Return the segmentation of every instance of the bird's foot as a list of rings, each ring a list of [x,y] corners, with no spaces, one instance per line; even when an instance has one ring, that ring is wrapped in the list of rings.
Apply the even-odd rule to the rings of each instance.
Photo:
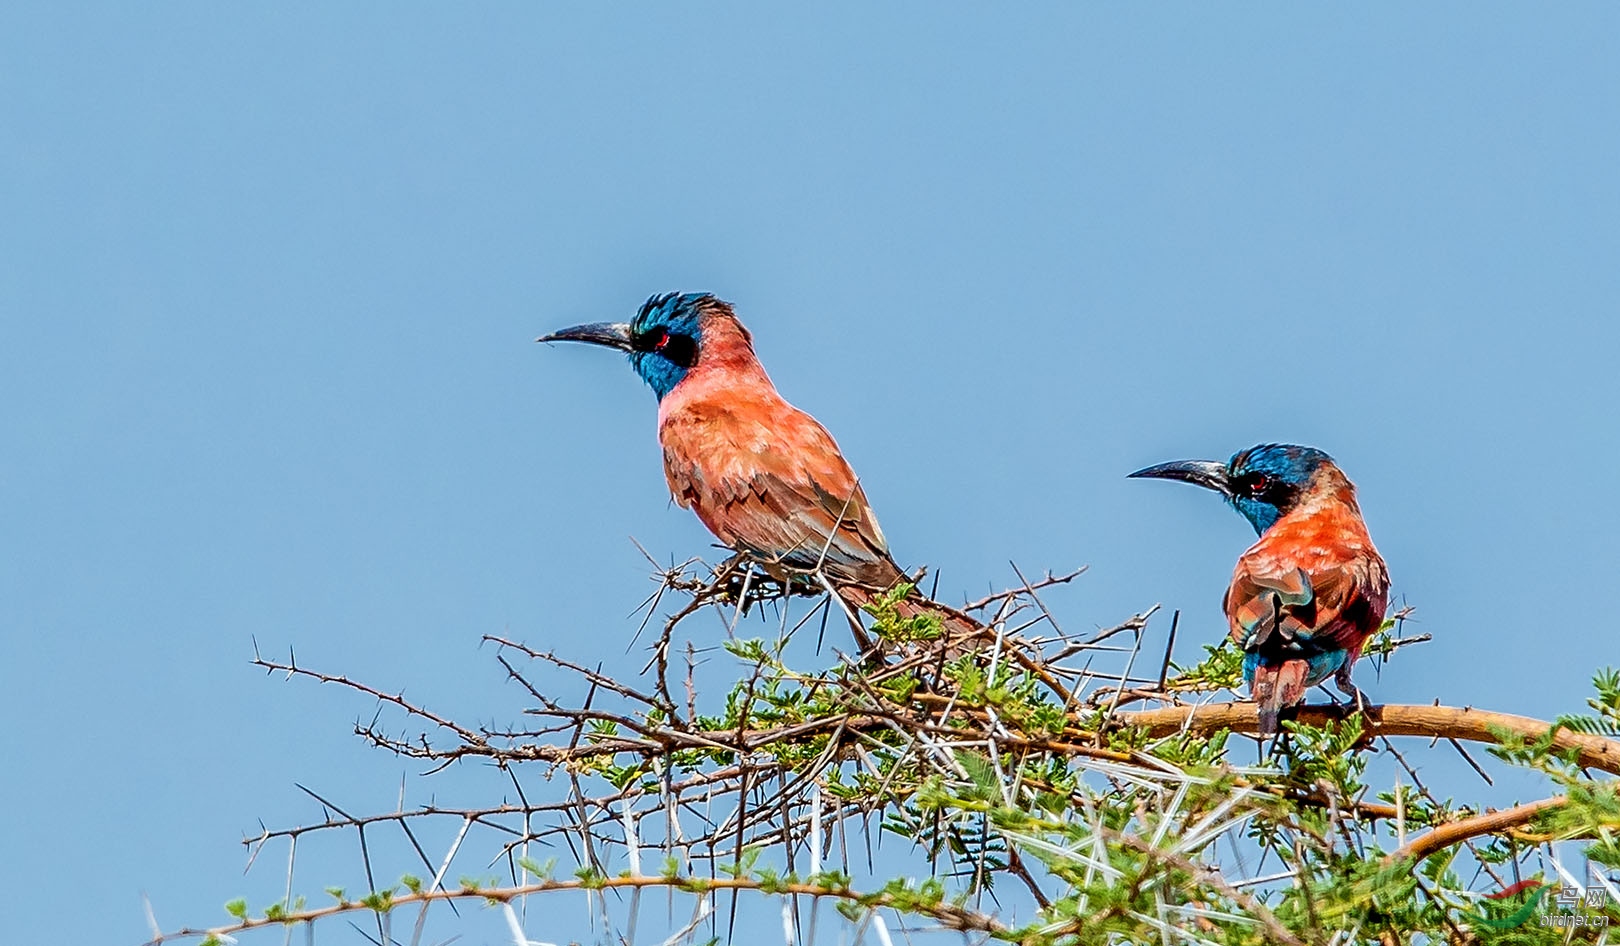
[[[1371,702],[1361,690],[1353,684],[1348,673],[1342,671],[1335,675],[1335,683],[1338,689],[1349,698],[1349,704],[1356,713],[1365,713]]]
[[[728,599],[741,605],[745,613],[755,604],[787,597],[811,597],[821,595],[825,590],[814,573],[796,571],[775,562],[763,560],[748,552],[737,552],[714,568],[714,584],[723,590]]]

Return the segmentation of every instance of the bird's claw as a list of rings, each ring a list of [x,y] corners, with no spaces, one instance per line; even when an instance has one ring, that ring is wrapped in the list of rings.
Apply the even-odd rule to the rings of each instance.
[[[1335,676],[1335,684],[1340,691],[1350,698],[1349,702],[1356,713],[1365,713],[1367,708],[1371,705],[1370,701],[1360,689],[1353,684],[1348,674],[1341,673]]]

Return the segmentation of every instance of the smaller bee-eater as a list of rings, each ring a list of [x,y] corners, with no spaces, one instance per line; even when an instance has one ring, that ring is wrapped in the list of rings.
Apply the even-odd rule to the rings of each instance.
[[[1239,452],[1228,461],[1176,461],[1132,472],[1131,477],[1177,479],[1220,492],[1253,527],[1260,538],[1239,558],[1223,604],[1232,640],[1244,650],[1244,676],[1259,707],[1259,728],[1263,736],[1276,733],[1280,710],[1302,702],[1307,688],[1333,676],[1337,687],[1362,707],[1368,701],[1351,681],[1351,671],[1365,644],[1381,627],[1388,601],[1389,581],[1386,565],[1373,544],[1359,508],[1354,485],[1326,453],[1308,446],[1264,444]]]

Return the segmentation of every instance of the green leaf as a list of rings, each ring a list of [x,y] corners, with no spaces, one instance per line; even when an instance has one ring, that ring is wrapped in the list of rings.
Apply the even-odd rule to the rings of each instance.
[[[538,863],[529,857],[524,856],[517,859],[518,866],[528,873],[543,881],[552,879],[557,861],[555,857],[542,864]]]

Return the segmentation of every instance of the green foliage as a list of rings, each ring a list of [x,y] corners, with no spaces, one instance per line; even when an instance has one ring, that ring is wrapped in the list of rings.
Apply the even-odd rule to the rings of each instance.
[[[1585,851],[1587,859],[1612,868],[1620,868],[1620,795],[1614,781],[1597,782],[1578,778],[1567,785],[1566,802],[1542,814],[1534,824],[1534,832],[1548,840],[1592,839]]]
[[[1153,754],[1161,760],[1186,769],[1200,770],[1221,764],[1226,757],[1228,742],[1231,732],[1223,729],[1208,736],[1201,736],[1185,733],[1160,741],[1154,747]]]
[[[1605,737],[1620,737],[1620,672],[1612,668],[1604,668],[1594,676],[1594,686],[1597,691],[1596,697],[1587,699],[1587,705],[1593,710],[1594,714],[1568,714],[1557,717],[1555,722],[1558,726],[1578,732]]]
[[[364,907],[378,913],[386,913],[392,910],[395,893],[394,889],[391,888],[370,893],[359,901]]]
[[[1188,669],[1172,663],[1172,673],[1166,678],[1165,689],[1171,693],[1207,691],[1226,689],[1236,690],[1243,685],[1243,651],[1224,636],[1217,645],[1203,644],[1206,659]]]
[[[550,880],[553,876],[557,862],[556,858],[549,859],[544,863],[539,863],[528,857],[517,857],[517,864],[522,869],[539,881]]]
[[[1368,756],[1356,751],[1364,738],[1360,717],[1353,717],[1341,722],[1329,722],[1321,727],[1307,726],[1294,721],[1284,721],[1281,727],[1293,737],[1287,756],[1286,783],[1303,791],[1326,784],[1342,798],[1354,798],[1362,789],[1361,777],[1367,768]]]
[[[1562,727],[1556,722],[1541,735],[1532,739],[1517,731],[1497,726],[1489,726],[1488,731],[1497,741],[1496,745],[1487,748],[1490,753],[1510,765],[1541,771],[1561,781],[1576,777],[1579,770],[1578,751],[1575,747],[1556,749],[1557,734]]]
[[[1400,619],[1392,616],[1385,618],[1377,632],[1363,645],[1362,652],[1363,656],[1370,657],[1384,658],[1394,653],[1398,646],[1396,633],[1400,626]]]
[[[702,785],[719,771],[761,772],[743,791],[753,819],[739,829],[739,812],[704,812],[724,838],[707,837],[714,861],[699,861],[696,845],[665,852],[656,876],[671,889],[701,896],[732,885],[768,896],[833,897],[840,913],[859,924],[881,909],[952,923],[1016,901],[1022,925],[994,930],[992,939],[1029,946],[1116,946],[1125,942],[1234,946],[1288,941],[1339,946],[1596,942],[1598,933],[1542,926],[1531,896],[1485,899],[1518,878],[1546,874],[1547,842],[1579,841],[1591,862],[1620,870],[1620,790],[1580,767],[1575,749],[1558,747],[1561,732],[1606,737],[1620,732],[1620,671],[1598,672],[1586,713],[1561,716],[1542,734],[1498,730],[1488,751],[1501,763],[1539,774],[1563,800],[1509,826],[1412,853],[1412,839],[1473,816],[1477,809],[1430,791],[1359,714],[1315,726],[1288,719],[1282,736],[1259,745],[1228,732],[1132,725],[1113,708],[1123,686],[1069,693],[1023,649],[949,646],[943,624],[903,585],[867,604],[873,633],[903,659],[840,662],[816,673],[788,667],[786,640],[734,639],[723,644],[744,672],[695,719],[666,702],[612,719],[589,719],[577,730],[578,744],[601,751],[569,755],[557,768],[614,791],[592,803],[609,816],[592,828],[596,844],[611,845],[616,806],[642,796],[641,818],[665,810],[651,804],[677,775]],[[871,816],[878,830],[915,846],[919,876],[858,885],[841,865],[802,876],[803,859],[783,861],[781,838],[790,832],[800,857],[808,839],[812,789],[824,821],[832,811],[843,826]],[[557,862],[518,857],[519,877],[462,877],[457,893],[500,902],[517,882],[600,890],[621,883],[589,863],[556,882]],[[1191,667],[1173,667],[1164,690],[1183,694],[1241,687],[1242,652],[1223,639]],[[382,913],[397,906],[393,888],[371,893],[357,905]],[[646,750],[651,735],[673,732],[682,737],[665,751]],[[265,910],[270,921],[293,920],[299,901]],[[427,891],[423,879],[406,873],[399,888],[418,898]],[[250,922],[246,900],[232,900],[225,909],[238,922]],[[1393,622],[1370,649],[1394,654]],[[342,888],[327,888],[340,905],[349,905]]]
[[[725,864],[718,865],[718,870],[725,875],[736,878],[747,876],[761,854],[761,849],[756,847],[744,849],[738,862],[729,865]]]
[[[763,641],[757,638],[744,640],[740,639],[723,641],[722,646],[726,651],[741,660],[752,663],[763,664],[773,661],[771,655],[767,652]]]
[[[921,642],[938,640],[943,633],[943,623],[938,615],[924,611],[908,617],[902,615],[902,605],[915,589],[913,585],[902,582],[887,592],[864,605],[862,610],[873,617],[871,632],[878,638],[895,643]]]

